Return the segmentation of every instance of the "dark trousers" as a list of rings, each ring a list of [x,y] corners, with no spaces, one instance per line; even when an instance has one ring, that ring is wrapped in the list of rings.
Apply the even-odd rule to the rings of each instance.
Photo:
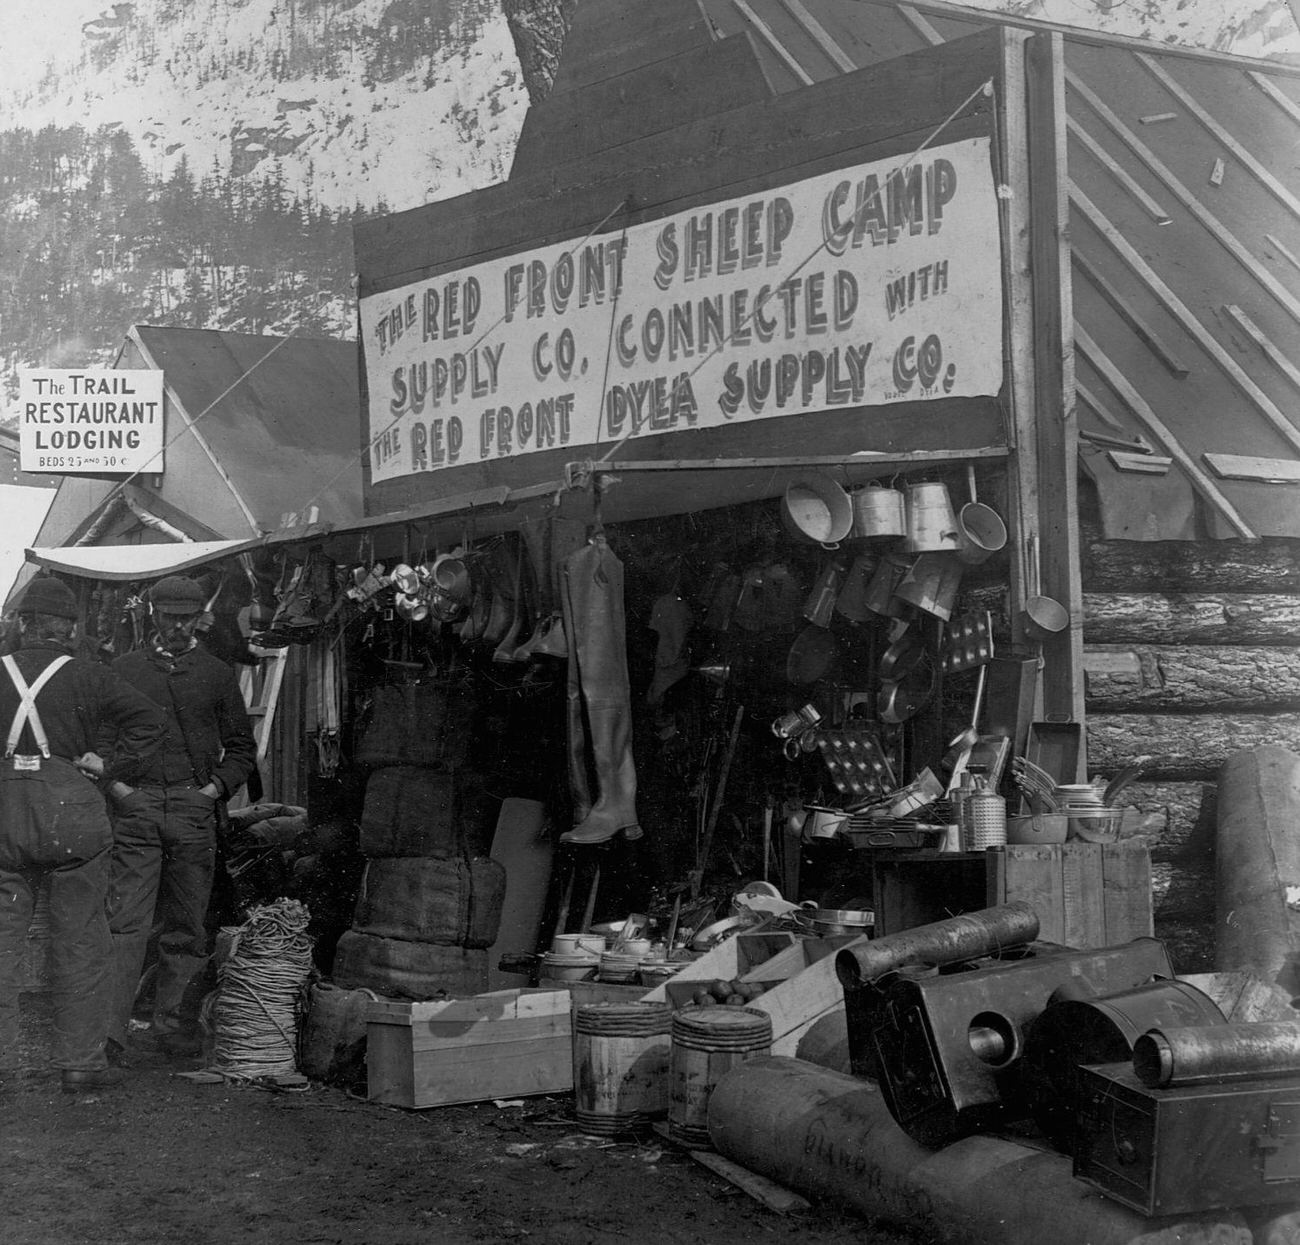
[[[157,966],[152,1027],[157,1035],[174,1034],[191,1025],[195,1017],[184,1015],[182,1007],[187,990],[206,967],[209,951],[205,918],[212,890],[216,855],[216,803],[193,788],[141,787],[116,804],[113,826],[112,878],[108,907],[113,951],[112,1007],[107,1036],[124,1046],[153,926],[158,925]]]
[[[38,889],[48,884],[51,989],[53,1009],[53,1064],[60,1069],[96,1070],[105,1066],[104,1042],[109,1000],[111,944],[105,910],[109,879],[109,823],[103,800],[97,789],[67,762],[46,760],[38,773],[20,776],[10,771],[0,772],[0,1067],[17,1064],[18,1004],[22,961]]]

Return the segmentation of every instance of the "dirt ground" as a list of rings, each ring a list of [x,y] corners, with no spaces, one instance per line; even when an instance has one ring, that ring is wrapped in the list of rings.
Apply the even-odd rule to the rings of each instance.
[[[201,1065],[145,1055],[126,1086],[94,1094],[64,1095],[56,1072],[44,1071],[49,1031],[47,995],[23,995],[23,1060],[36,1071],[0,1086],[0,1201],[5,1245],[239,1245],[246,1242],[304,1245],[431,1245],[528,1240],[543,1245],[790,1243],[825,1245],[851,1240],[872,1245],[922,1245],[913,1237],[823,1208],[787,1217],[771,1212],[658,1136],[618,1143],[582,1135],[571,1118],[571,1097],[555,1096],[415,1112],[373,1105],[341,1089],[319,1085],[295,1093],[192,1083],[174,1074]]]

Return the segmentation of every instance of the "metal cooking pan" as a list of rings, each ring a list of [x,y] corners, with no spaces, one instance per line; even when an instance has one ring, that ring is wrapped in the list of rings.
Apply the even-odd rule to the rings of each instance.
[[[900,724],[910,719],[925,706],[934,694],[936,682],[936,671],[932,661],[924,660],[896,682],[883,682],[877,697],[877,715],[882,722],[893,725]]]
[[[918,634],[909,629],[892,641],[882,656],[879,671],[879,677],[883,683],[897,682],[914,670],[922,661],[926,655],[924,643]]]

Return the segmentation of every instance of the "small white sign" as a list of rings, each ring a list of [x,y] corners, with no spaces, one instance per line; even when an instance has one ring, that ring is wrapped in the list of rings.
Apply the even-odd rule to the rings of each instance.
[[[153,369],[98,369],[76,370],[35,368],[20,370],[20,462],[22,471],[46,474],[130,474],[139,470],[162,473],[164,436],[163,402],[164,372]]]

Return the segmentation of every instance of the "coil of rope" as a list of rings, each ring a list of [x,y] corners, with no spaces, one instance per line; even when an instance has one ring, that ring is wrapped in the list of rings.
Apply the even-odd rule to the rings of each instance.
[[[295,900],[281,899],[271,904],[253,907],[242,925],[221,930],[230,939],[230,953],[218,970],[218,985],[210,999],[209,1027],[214,1032],[212,1070],[228,1080],[269,1081],[293,1077],[297,1074],[297,1033],[303,990],[314,970],[310,940],[306,933],[309,916],[307,908]]]

